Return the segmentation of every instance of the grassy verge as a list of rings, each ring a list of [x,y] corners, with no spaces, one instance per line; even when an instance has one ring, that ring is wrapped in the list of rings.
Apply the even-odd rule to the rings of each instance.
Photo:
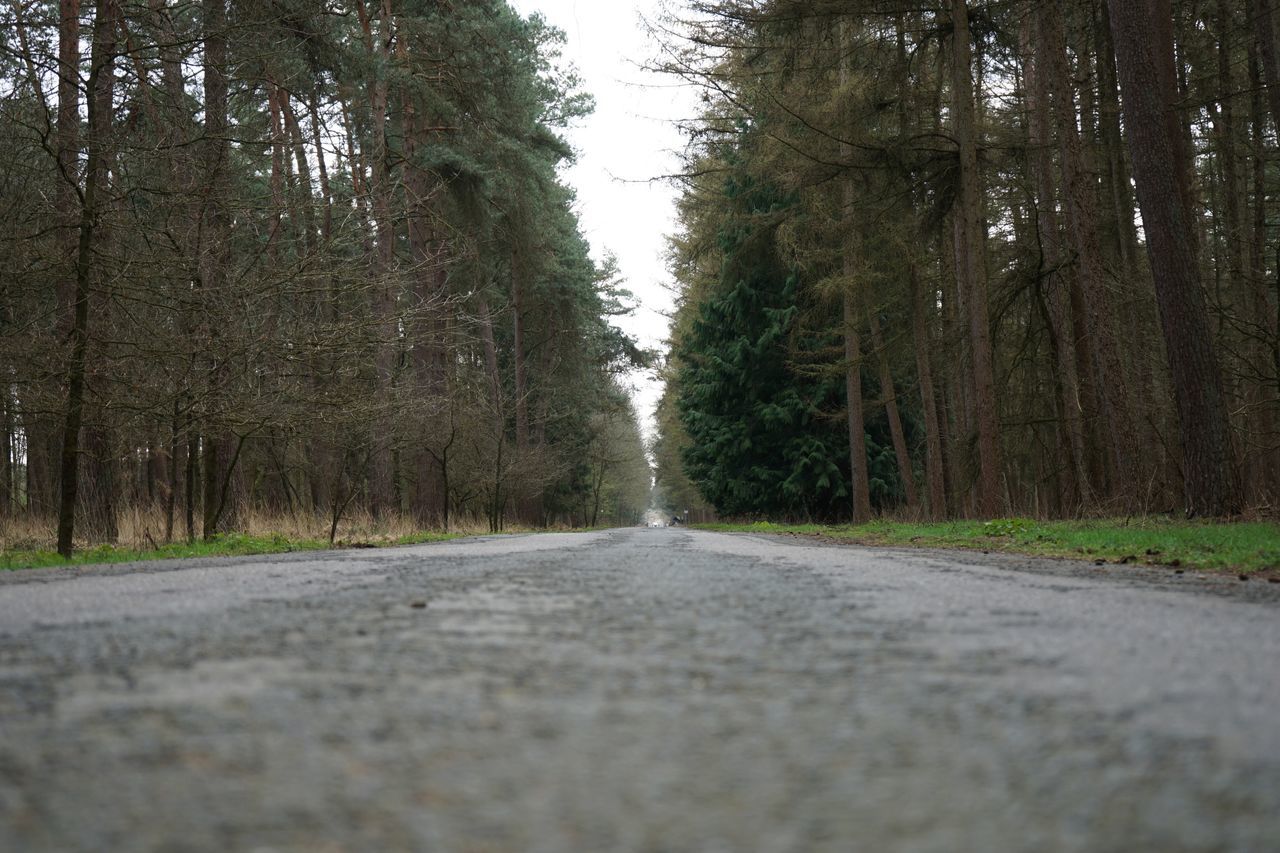
[[[1253,573],[1280,574],[1280,525],[1266,522],[1232,523],[1188,522],[1156,518],[1076,521],[1041,521],[1015,518],[985,522],[963,521],[932,523],[877,522],[855,526],[791,525],[767,523],[698,525],[706,530],[812,535],[861,544],[973,549],[1131,564],[1147,564],[1246,574]]]
[[[101,545],[78,550],[70,561],[66,560],[52,550],[0,550],[0,570],[156,560],[175,558],[264,555],[303,551],[325,550],[329,547],[326,539],[290,538],[279,534],[263,535],[228,534],[189,544],[183,542],[147,549],[123,546]],[[434,532],[418,532],[387,539],[350,543],[350,547],[379,547],[418,544],[448,540],[463,535]]]

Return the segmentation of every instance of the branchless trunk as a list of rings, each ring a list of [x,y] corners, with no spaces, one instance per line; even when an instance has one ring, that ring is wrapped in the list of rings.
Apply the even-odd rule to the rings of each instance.
[[[869,323],[873,346],[877,353],[881,395],[885,406],[900,479],[902,483],[908,507],[914,511],[918,506],[918,498],[911,461],[899,412],[891,368],[876,312],[873,310],[869,312]]]
[[[230,178],[228,124],[228,58],[226,0],[203,0],[203,21],[204,61],[203,74],[205,123],[203,146],[204,207],[201,219],[202,244],[199,262],[199,281],[205,304],[217,309],[223,306],[230,254],[229,238],[230,224],[228,193]],[[206,417],[202,442],[203,538],[208,539],[216,535],[225,516],[234,516],[238,508],[232,490],[232,476],[238,455],[238,444],[233,451],[234,439],[227,436],[223,427],[211,423]],[[209,347],[205,362],[206,395],[214,404],[221,395],[224,376],[221,349],[222,330],[206,317],[207,338]]]
[[[1062,496],[1065,506],[1073,500],[1085,505],[1091,500],[1092,490],[1088,469],[1084,425],[1071,314],[1070,284],[1063,273],[1051,144],[1049,110],[1049,88],[1039,61],[1035,57],[1032,17],[1028,17],[1023,26],[1022,35],[1028,108],[1028,134],[1036,186],[1036,215],[1041,261],[1040,280],[1053,337],[1053,363],[1058,394],[1058,408],[1061,420],[1060,428],[1068,462],[1067,482],[1071,484],[1071,494]]]
[[[960,186],[957,219],[963,254],[956,271],[967,309],[972,366],[973,407],[976,420],[978,460],[978,513],[986,518],[998,515],[1001,508],[1001,473],[1000,420],[995,392],[994,361],[990,328],[985,256],[985,237],[982,224],[982,187],[978,161],[977,133],[971,60],[971,38],[966,0],[951,0],[953,31],[952,82],[953,133],[958,147]]]
[[[1249,282],[1256,334],[1260,345],[1259,366],[1267,365],[1274,380],[1269,386],[1259,382],[1256,391],[1263,399],[1255,401],[1261,410],[1258,415],[1262,443],[1266,450],[1258,473],[1265,484],[1263,498],[1270,499],[1280,493],[1280,450],[1280,338],[1280,278],[1275,282],[1276,294],[1274,310],[1269,304],[1266,263],[1267,221],[1268,200],[1266,191],[1267,147],[1265,138],[1264,93],[1275,126],[1280,128],[1280,58],[1278,54],[1274,0],[1250,0],[1246,4],[1246,17],[1255,24],[1254,37],[1248,40],[1248,61],[1251,135],[1252,217],[1248,254]]]
[[[409,332],[417,407],[430,416],[446,395],[445,359],[438,313],[442,301],[445,269],[435,237],[431,206],[433,185],[432,175],[418,162],[418,148],[421,143],[424,123],[413,93],[405,92],[402,103],[405,205],[408,247],[412,261],[413,301],[406,327]],[[411,510],[421,525],[434,524],[444,515],[446,496],[441,478],[441,467],[431,448],[421,446],[412,448],[415,482],[411,497]],[[407,63],[407,45],[401,40],[397,42],[397,59]],[[424,436],[423,445],[434,442],[438,436]]]
[[[511,276],[514,372],[515,386],[515,416],[516,446],[518,453],[523,454],[529,449],[529,419],[527,363],[527,353],[525,349],[524,320],[524,274],[519,253],[513,250],[511,264]]]
[[[852,520],[854,524],[869,522],[872,513],[870,500],[868,466],[865,438],[864,411],[861,383],[861,368],[862,362],[858,314],[855,297],[851,291],[851,285],[846,285],[842,303],[847,412],[852,488]],[[852,275],[853,261],[846,258],[846,275]],[[853,249],[846,249],[847,254]]]
[[[929,320],[937,296],[921,286],[917,266],[913,262],[909,268],[911,311],[913,338],[926,436],[926,480],[928,492],[928,515],[934,519],[946,516],[945,467],[942,432],[935,390],[931,354],[933,344]]]
[[[14,424],[12,398],[8,388],[2,388],[0,392],[0,521],[12,515],[14,490],[13,485],[13,444]],[[2,329],[3,317],[0,317],[0,332]]]
[[[1060,13],[1060,0],[1053,0],[1038,6],[1037,73],[1051,96],[1061,163],[1065,207],[1085,306],[1095,362],[1094,373],[1114,469],[1118,479],[1113,491],[1125,498],[1130,510],[1136,509],[1144,480],[1137,431],[1127,377],[1113,321],[1115,311],[1106,291],[1102,258],[1095,223],[1096,203],[1085,165],[1076,122],[1076,111]]]
[[[1195,231],[1180,169],[1178,132],[1169,117],[1173,110],[1167,83],[1174,71],[1166,66],[1173,51],[1157,42],[1166,31],[1159,19],[1168,12],[1167,3],[1151,0],[1147,3],[1111,3],[1109,10],[1137,194],[1145,232],[1180,423],[1188,514],[1195,516],[1223,516],[1239,511],[1240,491],[1232,457],[1231,442],[1220,371],[1211,342],[1204,297],[1198,278]]]
[[[1225,271],[1226,286],[1220,289],[1220,299],[1227,300],[1226,310],[1237,316],[1265,316],[1267,312],[1265,294],[1260,301],[1249,277],[1247,254],[1248,239],[1244,229],[1244,189],[1237,156],[1237,130],[1233,60],[1235,24],[1233,5],[1219,2],[1216,20],[1217,30],[1218,90],[1223,96],[1209,107],[1213,128],[1215,157],[1218,163],[1221,189],[1214,206],[1223,213],[1219,221],[1221,241],[1216,262],[1220,279]],[[1266,384],[1255,378],[1244,378],[1236,370],[1237,384],[1228,382],[1225,392],[1243,402],[1242,433],[1235,446],[1244,476],[1245,493],[1249,500],[1261,502],[1265,497],[1271,474],[1270,453],[1265,444],[1272,431]],[[1247,344],[1242,354],[1255,364],[1264,364],[1269,354],[1262,336],[1254,336]]]
[[[314,205],[315,201],[310,161],[307,153],[305,136],[292,104],[292,100],[288,92],[282,92],[280,107],[285,129],[290,141],[298,178],[298,188],[296,205],[299,211],[302,231],[303,247],[308,264],[316,254],[317,240]]]
[[[480,316],[480,329],[493,412],[497,420],[496,433],[502,432],[504,419],[501,390],[501,381],[492,316],[487,300],[482,296],[478,298],[477,306]]]
[[[375,427],[374,445],[369,472],[369,493],[370,511],[376,516],[394,510],[396,506],[393,422],[389,412],[393,391],[394,371],[399,335],[395,316],[396,294],[393,279],[395,230],[391,212],[394,190],[390,165],[387,135],[388,111],[388,82],[393,25],[390,0],[382,0],[379,14],[380,22],[376,43],[372,23],[363,0],[354,0],[360,19],[368,60],[382,67],[370,77],[368,91],[372,113],[371,185],[369,189],[376,232],[375,280],[373,284],[373,312],[378,335],[375,357],[375,369],[381,406],[384,410]]]
[[[858,260],[857,255],[859,236],[853,213],[856,203],[856,190],[851,177],[845,176],[842,188],[846,235],[843,249],[842,326],[846,399],[846,412],[851,474],[851,510],[853,523],[863,523],[871,520],[868,462],[865,438],[865,423],[861,373],[862,363],[857,287]],[[846,51],[853,42],[850,23],[845,19],[841,24],[841,43]],[[846,168],[852,168],[853,148],[847,142],[840,142],[840,155],[846,162]],[[850,71],[847,60],[841,60],[840,77],[842,87],[848,85]]]
[[[279,262],[279,247],[285,206],[284,195],[284,132],[281,115],[281,91],[269,77],[265,83],[270,121],[271,157],[271,168],[269,185],[271,189],[271,213],[267,237],[267,257],[273,269],[278,268]]]

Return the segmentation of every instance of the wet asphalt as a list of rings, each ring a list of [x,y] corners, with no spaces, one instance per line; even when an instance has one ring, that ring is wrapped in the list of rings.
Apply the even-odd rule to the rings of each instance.
[[[482,538],[406,548],[5,573],[0,578],[0,850],[7,851],[1038,851],[1280,851],[1280,585],[1139,569],[988,555],[828,546],[812,541],[670,529]]]

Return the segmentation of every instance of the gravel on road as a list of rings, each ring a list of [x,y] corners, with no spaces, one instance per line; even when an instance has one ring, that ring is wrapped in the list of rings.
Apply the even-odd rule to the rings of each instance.
[[[832,851],[1276,851],[1280,839],[1280,586],[1004,556],[842,547],[779,538],[670,529],[630,529],[594,533],[493,537],[394,549],[6,573],[0,580],[0,850],[7,851]]]

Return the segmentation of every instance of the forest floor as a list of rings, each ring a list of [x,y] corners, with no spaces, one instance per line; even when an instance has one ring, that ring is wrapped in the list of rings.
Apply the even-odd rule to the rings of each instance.
[[[1188,569],[1237,574],[1241,580],[1255,578],[1280,583],[1280,524],[1264,522],[1196,522],[1149,517],[1141,518],[1059,521],[1041,521],[1014,517],[989,521],[909,522],[879,521],[861,525],[780,524],[769,522],[703,524],[698,528],[726,532],[752,532],[814,537],[842,544],[961,549],[1092,560],[1097,564],[1129,564],[1167,567],[1178,572]]]

